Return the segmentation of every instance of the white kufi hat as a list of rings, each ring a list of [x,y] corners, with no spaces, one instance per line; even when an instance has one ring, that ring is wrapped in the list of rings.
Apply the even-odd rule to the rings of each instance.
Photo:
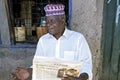
[[[61,15],[65,14],[64,8],[66,7],[62,4],[49,4],[45,6],[44,9],[46,13],[46,16]]]

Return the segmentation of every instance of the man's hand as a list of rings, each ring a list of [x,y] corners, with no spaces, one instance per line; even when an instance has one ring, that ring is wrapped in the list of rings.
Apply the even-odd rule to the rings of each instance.
[[[87,73],[81,73],[78,80],[87,80],[89,78]]]
[[[67,76],[64,77],[60,80],[87,80],[88,78],[88,74],[86,73],[82,73],[82,75],[81,73],[79,77]]]
[[[65,77],[61,78],[61,80],[79,80],[79,78],[71,76],[66,75]]]
[[[30,75],[30,73],[25,69],[18,67],[17,67],[15,72],[11,73],[11,77],[15,80],[26,80]]]

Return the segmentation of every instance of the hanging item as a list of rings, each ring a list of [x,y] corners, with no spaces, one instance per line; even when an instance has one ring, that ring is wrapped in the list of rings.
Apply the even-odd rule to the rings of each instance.
[[[25,27],[14,27],[15,35],[15,40],[18,41],[25,41],[26,40],[25,37]]]
[[[16,22],[16,26],[14,27],[15,37],[15,41],[19,41],[17,42],[21,41],[25,41],[26,39],[26,32],[25,28],[24,23],[23,23],[19,20],[17,21]]]
[[[37,37],[38,39],[43,35],[47,33],[46,27],[37,27]]]

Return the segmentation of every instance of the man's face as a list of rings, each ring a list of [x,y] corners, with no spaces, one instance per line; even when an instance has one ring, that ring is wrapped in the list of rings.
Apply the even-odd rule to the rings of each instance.
[[[46,19],[46,26],[49,33],[56,37],[56,36],[60,35],[59,36],[63,34],[65,27],[63,18],[60,18],[63,16],[47,16]]]

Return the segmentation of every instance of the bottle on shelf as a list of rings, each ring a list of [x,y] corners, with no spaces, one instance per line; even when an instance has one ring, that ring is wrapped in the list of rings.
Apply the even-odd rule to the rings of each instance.
[[[45,17],[41,17],[40,24],[38,28],[37,26],[37,35],[38,39],[43,35],[47,33],[46,26],[46,22]]]
[[[21,23],[20,24],[20,19],[15,19],[15,27],[20,27]]]

